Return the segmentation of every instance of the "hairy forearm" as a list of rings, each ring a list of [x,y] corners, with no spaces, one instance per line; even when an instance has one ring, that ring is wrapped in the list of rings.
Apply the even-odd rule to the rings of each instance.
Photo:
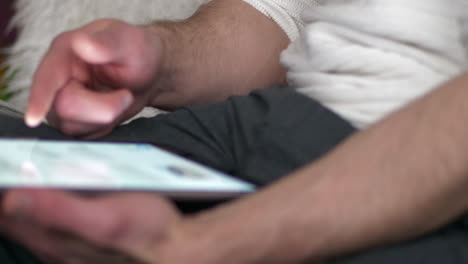
[[[202,8],[193,16],[186,21],[169,23],[161,23],[151,26],[151,30],[162,38],[165,47],[164,62],[159,74],[160,78],[156,84],[156,88],[161,91],[152,103],[156,106],[170,108],[175,108],[182,105],[207,103],[222,100],[233,94],[245,94],[254,89],[263,88],[284,82],[285,71],[279,64],[279,53],[288,46],[289,40],[286,35],[277,24],[249,5],[240,0],[214,0]]]
[[[369,129],[356,134],[323,159],[294,173],[282,181],[252,196],[187,220],[174,233],[178,239],[176,244],[183,245],[184,251],[177,250],[179,259],[190,255],[193,263],[295,263],[305,259],[318,260],[344,254],[362,249],[409,239],[438,228],[464,213],[468,207],[468,139],[467,134],[468,106],[465,101],[468,96],[468,74],[453,81]],[[165,252],[170,256],[170,245]],[[209,248],[216,249],[206,253]]]

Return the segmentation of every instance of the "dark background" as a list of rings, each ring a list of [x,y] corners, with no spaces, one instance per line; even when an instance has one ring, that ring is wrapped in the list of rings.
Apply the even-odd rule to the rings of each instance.
[[[8,24],[13,14],[13,4],[14,0],[0,0],[0,46],[5,47],[5,46],[11,44],[14,40],[15,34],[14,30],[13,32],[8,32],[7,29]]]

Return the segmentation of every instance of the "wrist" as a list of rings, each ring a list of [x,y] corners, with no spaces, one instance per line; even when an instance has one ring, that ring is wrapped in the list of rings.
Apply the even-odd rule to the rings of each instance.
[[[228,264],[247,263],[290,263],[284,258],[275,258],[276,254],[271,254],[278,243],[276,225],[276,221],[266,221],[265,215],[253,213],[256,210],[251,210],[252,203],[247,203],[239,201],[191,217],[187,217],[176,225],[169,234],[167,239],[163,246],[159,248],[158,254],[159,259],[153,263],[166,263],[183,264],[187,263],[198,264],[214,264],[223,263]]]
[[[160,43],[161,51],[161,56],[160,67],[158,68],[157,77],[152,88],[155,92],[155,96],[151,98],[149,105],[169,110],[177,108],[188,103],[186,99],[191,98],[194,94],[189,94],[196,89],[186,89],[191,88],[197,84],[186,76],[191,76],[194,68],[193,57],[190,50],[190,40],[188,40],[190,33],[186,22],[162,22],[144,27],[156,41]]]
[[[154,53],[159,53],[158,60],[158,66],[153,74],[154,78],[150,88],[151,92],[151,95],[148,99],[147,106],[157,106],[155,103],[156,98],[160,96],[164,91],[172,90],[174,86],[171,82],[172,78],[171,79],[172,73],[170,59],[172,58],[171,51],[170,52],[171,47],[170,43],[172,38],[170,31],[163,26],[154,24],[150,25],[141,26],[147,35],[149,40],[149,44]]]
[[[218,247],[211,244],[207,234],[211,232],[210,228],[203,231],[197,224],[195,220],[191,217],[187,217],[175,225],[171,229],[163,243],[156,246],[157,250],[153,251],[154,254],[149,263],[164,263],[183,264],[187,263],[196,264],[203,264],[220,263],[213,260],[218,258],[212,255],[217,253]]]

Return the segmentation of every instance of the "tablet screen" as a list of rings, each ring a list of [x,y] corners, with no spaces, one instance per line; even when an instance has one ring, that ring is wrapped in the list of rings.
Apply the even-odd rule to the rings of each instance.
[[[19,139],[0,139],[0,176],[0,188],[36,187],[102,191],[111,190],[157,191],[176,196],[196,196],[203,197],[216,196],[220,197],[252,192],[256,189],[253,185],[188,160],[148,144],[83,142],[77,141],[17,140]]]

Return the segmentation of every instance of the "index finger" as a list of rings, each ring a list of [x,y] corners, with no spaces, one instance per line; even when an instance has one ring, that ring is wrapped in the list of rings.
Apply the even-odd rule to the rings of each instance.
[[[28,126],[33,127],[38,126],[44,119],[51,107],[56,94],[72,77],[71,67],[74,59],[73,57],[71,48],[67,44],[67,35],[64,34],[56,38],[50,47],[47,53],[40,64],[33,78],[33,82],[30,93],[28,107],[25,116],[25,122]]]

